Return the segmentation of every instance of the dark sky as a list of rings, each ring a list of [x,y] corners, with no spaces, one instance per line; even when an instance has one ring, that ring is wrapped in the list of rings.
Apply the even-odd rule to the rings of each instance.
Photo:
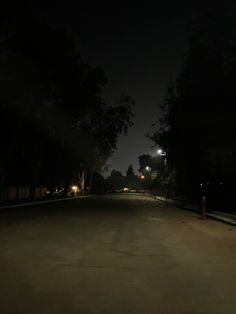
[[[175,78],[178,72],[186,50],[187,27],[191,19],[196,15],[196,11],[200,6],[201,1],[180,1],[164,0],[160,1],[142,1],[142,5],[135,5],[130,2],[110,1],[108,5],[101,1],[93,2],[86,1],[82,4],[78,1],[53,1],[47,2],[41,1],[33,6],[34,14],[45,17],[57,26],[65,26],[77,39],[79,49],[83,60],[95,66],[103,67],[109,82],[104,92],[104,98],[107,102],[114,103],[118,101],[121,94],[130,94],[135,100],[136,104],[134,109],[135,119],[135,124],[130,130],[128,136],[120,137],[117,150],[108,162],[110,170],[115,169],[125,172],[131,163],[136,171],[138,167],[138,156],[143,153],[154,153],[156,149],[151,149],[152,142],[144,136],[152,130],[151,124],[158,119],[158,105],[163,99],[169,80]]]

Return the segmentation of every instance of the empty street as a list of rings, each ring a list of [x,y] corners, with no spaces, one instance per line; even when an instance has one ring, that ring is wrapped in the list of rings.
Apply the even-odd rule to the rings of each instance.
[[[138,194],[119,194],[115,195],[98,196],[5,210],[0,212],[0,314],[7,314],[76,314],[145,314],[227,314],[236,312],[236,228],[214,220],[202,221],[197,214],[179,209]]]

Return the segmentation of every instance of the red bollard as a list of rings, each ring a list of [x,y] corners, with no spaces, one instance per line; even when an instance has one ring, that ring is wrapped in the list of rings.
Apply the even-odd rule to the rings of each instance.
[[[205,220],[206,218],[206,198],[204,195],[202,198],[202,205],[201,218]]]

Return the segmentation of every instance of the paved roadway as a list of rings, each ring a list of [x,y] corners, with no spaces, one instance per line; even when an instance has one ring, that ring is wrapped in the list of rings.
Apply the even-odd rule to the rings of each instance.
[[[5,211],[0,213],[0,314],[76,314],[168,314],[236,314],[236,228],[213,220],[202,221],[196,214],[165,205],[148,197],[128,194],[93,197]]]

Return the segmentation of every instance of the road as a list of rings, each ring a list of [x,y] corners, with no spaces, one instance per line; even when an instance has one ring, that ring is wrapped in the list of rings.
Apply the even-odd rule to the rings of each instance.
[[[76,314],[158,314],[236,314],[236,228],[213,220],[202,221],[197,214],[166,205],[151,198],[135,194],[100,196],[9,210],[0,212],[0,314]]]

